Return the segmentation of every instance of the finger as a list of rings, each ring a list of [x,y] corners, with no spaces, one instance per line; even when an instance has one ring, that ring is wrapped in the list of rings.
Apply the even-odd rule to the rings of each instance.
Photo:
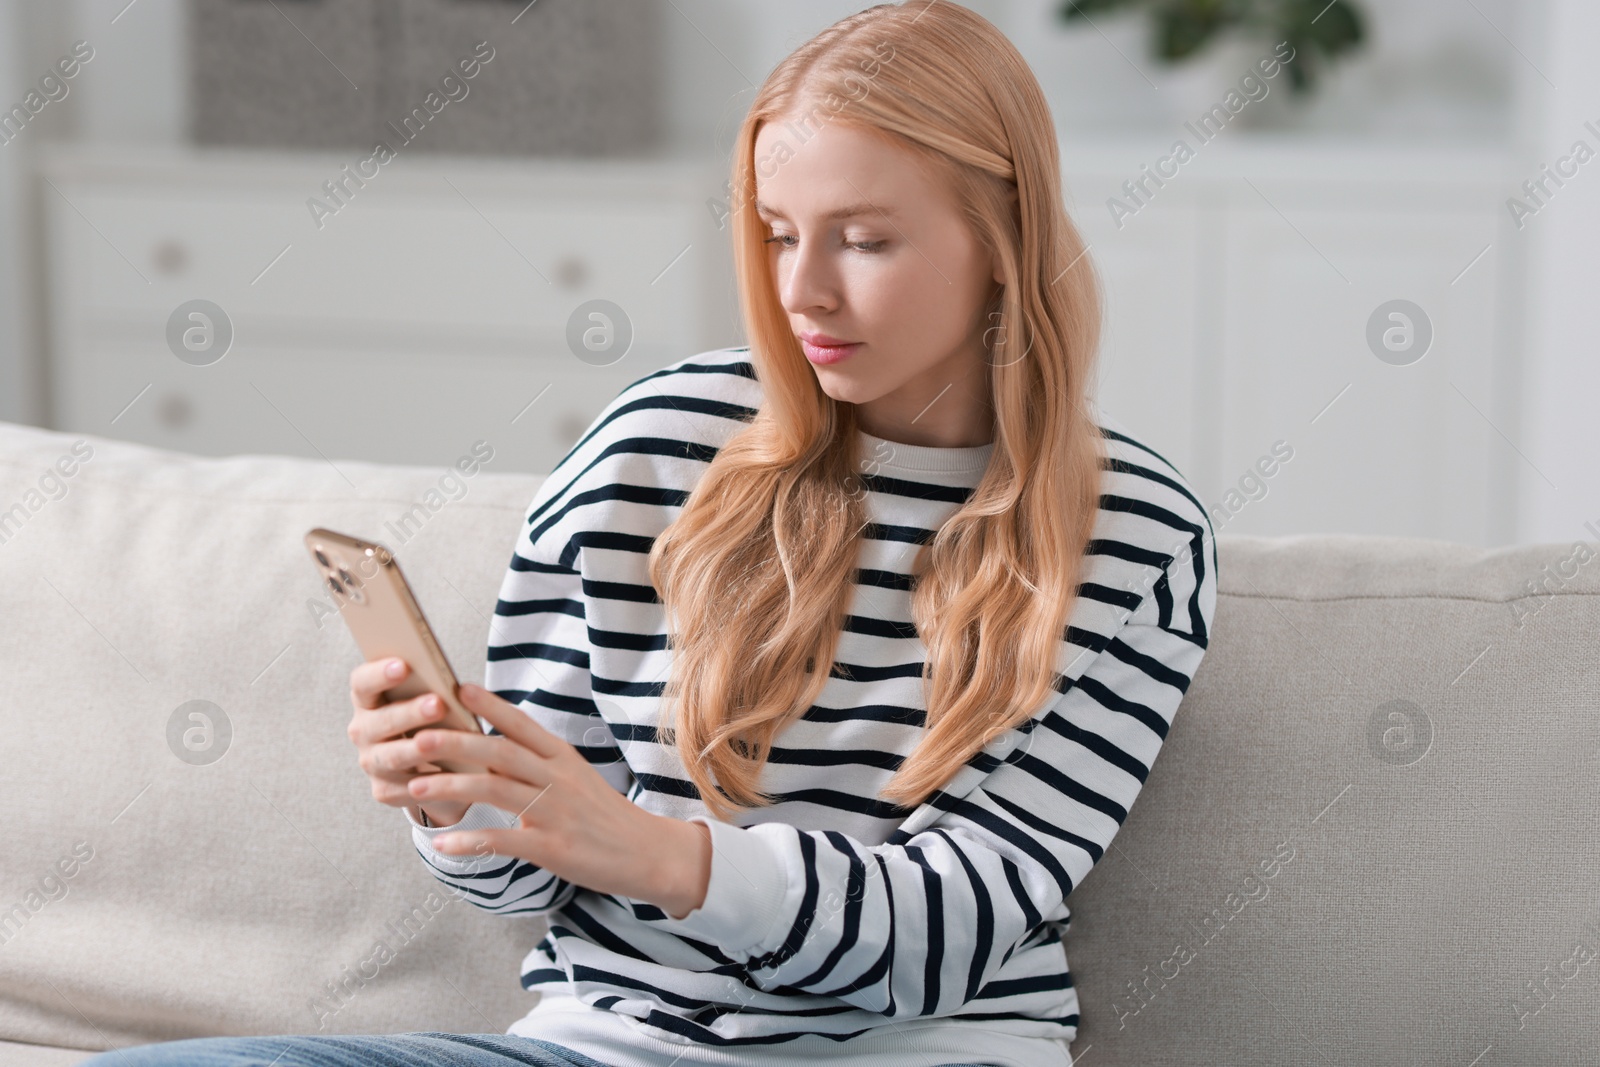
[[[381,694],[401,682],[409,672],[409,664],[392,657],[364,661],[352,670],[350,678],[353,699],[357,707],[367,711],[382,706]],[[392,675],[388,673],[389,664],[399,662],[401,666],[398,674]]]
[[[569,747],[566,742],[538,724],[521,708],[511,704],[491,691],[470,683],[458,685],[458,696],[468,709],[488,720],[499,732],[535,754],[547,758],[554,758],[562,753],[563,747]]]
[[[428,759],[417,752],[414,739],[398,739],[377,744],[368,748],[364,757],[364,769],[371,778],[394,783],[402,787],[419,774]]]
[[[544,866],[535,842],[530,840],[528,835],[533,831],[528,828],[512,829],[492,829],[472,831],[456,831],[434,837],[430,843],[441,852],[466,856],[482,856],[493,855],[524,858],[540,867]]]
[[[466,774],[443,772],[414,778],[407,787],[412,797],[419,801],[448,801],[468,804],[482,802],[512,813],[519,819],[534,809],[549,787],[537,787],[496,774]]]
[[[419,757],[437,761],[441,759],[462,761],[485,767],[498,775],[527,784],[541,787],[551,779],[551,770],[547,760],[512,738],[470,733],[458,729],[421,729],[413,738]]]
[[[417,697],[369,710],[357,711],[347,732],[356,745],[368,745],[392,739],[406,732],[441,720],[445,714],[443,704],[435,694],[423,694]]]
[[[369,777],[375,781],[384,783],[402,792],[407,799],[407,803],[411,802],[410,794],[404,791],[409,782],[416,777],[441,772],[443,768],[433,763],[424,761],[394,768],[383,768],[375,767],[367,772]],[[407,763],[404,757],[393,757],[393,762],[398,765]]]
[[[380,781],[373,786],[373,798],[378,802],[389,806],[400,807],[414,806],[416,802],[406,789],[405,784],[385,781]]]

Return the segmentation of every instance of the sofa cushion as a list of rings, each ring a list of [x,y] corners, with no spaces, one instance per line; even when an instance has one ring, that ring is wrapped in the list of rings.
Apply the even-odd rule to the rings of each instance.
[[[71,1067],[97,1054],[96,1050],[83,1050],[5,1041],[0,1041],[0,1062],[9,1067]]]
[[[1427,540],[1341,536],[1249,537],[1219,536],[1219,598],[1210,648],[1191,684],[1146,787],[1104,859],[1071,896],[1074,917],[1065,948],[1080,990],[1082,1025],[1072,1052],[1101,1067],[1207,1064],[1570,1064],[1594,1061],[1600,1005],[1600,557],[1587,542],[1484,549]]]
[[[319,525],[380,540],[395,552],[460,677],[481,682],[490,614],[538,475],[494,473],[492,461],[473,472],[264,456],[201,458],[108,439],[0,424],[0,678],[4,678],[7,767],[0,779],[0,805],[20,832],[10,844],[0,896],[0,1039],[87,1049],[210,1034],[504,1030],[537,1002],[517,981],[520,959],[543,934],[543,919],[491,916],[445,893],[417,855],[402,811],[376,803],[345,731],[351,716],[347,677],[362,655],[325,597],[301,536]],[[193,700],[220,708],[209,750],[190,763],[182,739]]]

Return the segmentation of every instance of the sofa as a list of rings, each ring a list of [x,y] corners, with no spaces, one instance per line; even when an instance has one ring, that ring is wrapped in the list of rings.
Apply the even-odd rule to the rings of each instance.
[[[412,467],[263,455],[204,458],[103,438],[0,423],[0,662],[7,700],[1,806],[14,827],[0,888],[0,1065],[73,1065],[98,1050],[198,1035],[503,1030],[536,1002],[517,980],[519,962],[543,933],[543,918],[491,916],[443,892],[416,854],[402,813],[374,802],[347,735],[349,672],[361,656],[321,588],[300,539],[314,525],[370,536],[394,549],[460,675],[481,682],[491,606],[538,475]],[[1484,549],[1442,542],[1365,536],[1218,537],[1219,597],[1211,644],[1142,795],[1109,851],[1074,895],[1065,945],[1083,1011],[1073,1055],[1092,1065],[1562,1065],[1600,1062],[1600,568],[1580,529],[1571,542]]]

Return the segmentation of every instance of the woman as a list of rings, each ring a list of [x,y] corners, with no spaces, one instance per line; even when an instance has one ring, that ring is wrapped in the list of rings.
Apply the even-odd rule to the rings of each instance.
[[[405,809],[418,850],[441,882],[484,911],[550,917],[520,979],[542,999],[505,1034],[203,1038],[131,1049],[115,1063],[649,1067],[676,1064],[1068,1065],[1080,1008],[1063,949],[1068,895],[1104,853],[1142,786],[1207,643],[1215,600],[1215,551],[1206,514],[1177,470],[1134,439],[1100,427],[1087,411],[1099,325],[1098,291],[1085,247],[1063,211],[1056,144],[1045,98],[1017,51],[986,21],[960,5],[920,1],[871,7],[828,28],[775,68],[746,116],[736,149],[730,213],[749,347],[700,353],[638,380],[614,400],[536,492],[497,603],[484,688],[463,685],[462,699],[493,728],[490,736],[417,728],[439,719],[431,697],[379,706],[408,668],[372,660],[352,672],[352,736],[378,801]],[[488,764],[492,775],[434,774],[439,756]]]

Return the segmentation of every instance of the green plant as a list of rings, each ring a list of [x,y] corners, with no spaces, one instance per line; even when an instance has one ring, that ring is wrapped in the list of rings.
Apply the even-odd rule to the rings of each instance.
[[[1285,63],[1293,92],[1304,95],[1313,89],[1320,70],[1339,55],[1357,49],[1366,38],[1365,16],[1354,0],[1063,0],[1058,13],[1068,23],[1090,20],[1095,15],[1135,9],[1147,10],[1152,21],[1152,52],[1166,62],[1180,62],[1203,51],[1213,39],[1229,33],[1286,42],[1293,48],[1293,58]]]

